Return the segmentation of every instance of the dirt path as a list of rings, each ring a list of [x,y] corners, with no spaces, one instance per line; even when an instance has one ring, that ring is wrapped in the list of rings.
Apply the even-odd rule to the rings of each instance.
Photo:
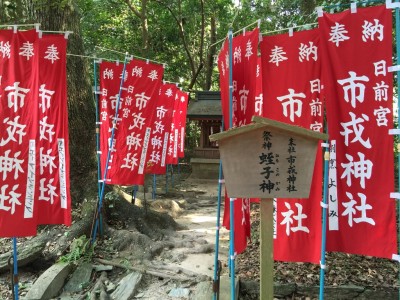
[[[174,219],[178,223],[186,228],[173,233],[165,239],[174,242],[175,247],[169,250],[164,252],[153,260],[154,265],[176,268],[182,268],[187,271],[206,276],[212,280],[214,272],[216,224],[217,214],[217,205],[218,187],[217,180],[202,180],[188,178],[179,182],[174,189],[184,196],[178,201],[185,207],[183,213]],[[181,284],[166,280],[162,281],[152,280],[144,285],[139,291],[135,299],[178,299],[167,295],[173,289],[189,289],[192,296],[196,288],[196,284],[192,282],[188,282]],[[228,249],[229,245],[229,232],[223,228],[220,231],[219,258],[224,264],[227,260]],[[162,201],[172,200],[177,201],[176,197],[168,197],[168,193]]]

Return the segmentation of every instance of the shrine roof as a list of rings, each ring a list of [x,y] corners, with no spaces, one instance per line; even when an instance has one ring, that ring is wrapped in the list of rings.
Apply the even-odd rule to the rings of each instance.
[[[219,91],[199,91],[195,93],[195,99],[190,101],[189,100],[189,104],[187,114],[187,118],[200,120],[203,119],[222,119],[221,99]]]

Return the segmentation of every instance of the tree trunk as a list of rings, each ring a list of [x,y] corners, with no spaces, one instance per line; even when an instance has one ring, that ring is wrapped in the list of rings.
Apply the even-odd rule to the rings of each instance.
[[[96,187],[95,178],[96,180],[95,133],[95,108],[91,91],[91,84],[89,80],[88,66],[86,61],[83,57],[68,56],[67,63],[67,76],[68,98],[70,154],[71,174],[71,193],[73,202],[80,201],[91,191],[93,192]],[[41,23],[40,30],[61,31],[73,31],[68,40],[68,44],[67,53],[78,55],[84,55],[83,43],[80,33],[80,18],[77,8],[72,4],[65,4],[66,1],[60,0],[25,0],[23,5],[25,12],[18,12],[22,15],[21,22]]]
[[[210,29],[210,43],[211,47],[209,47],[208,52],[206,64],[206,74],[205,85],[204,89],[206,90],[210,90],[212,83],[212,78],[214,63],[214,56],[216,52],[216,45],[212,45],[217,42],[216,33],[216,21],[215,16],[211,16]]]

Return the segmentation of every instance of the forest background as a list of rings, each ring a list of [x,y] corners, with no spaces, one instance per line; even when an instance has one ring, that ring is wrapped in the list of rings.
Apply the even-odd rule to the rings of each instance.
[[[71,182],[73,203],[77,204],[87,197],[92,198],[96,196],[97,177],[95,122],[95,104],[92,90],[94,69],[92,56],[124,61],[124,53],[160,62],[166,64],[164,80],[177,83],[194,98],[193,92],[199,90],[219,90],[219,76],[216,61],[217,55],[230,27],[235,33],[250,24],[248,31],[258,26],[256,20],[261,20],[260,31],[264,33],[317,22],[316,6],[338,5],[342,1],[294,0],[114,0],[0,0],[0,25],[11,24],[27,24],[40,23],[40,29],[46,31],[73,31],[69,37],[67,69],[71,167]],[[194,123],[187,123],[188,150],[196,145],[198,130]],[[340,4],[336,10],[349,8]],[[309,29],[314,25],[308,25],[300,29]]]

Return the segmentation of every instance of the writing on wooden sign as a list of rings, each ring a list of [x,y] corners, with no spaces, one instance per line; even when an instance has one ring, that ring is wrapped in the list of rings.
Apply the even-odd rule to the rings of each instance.
[[[213,139],[218,140],[223,170],[228,197],[281,198],[307,198],[309,194],[319,140],[314,133],[304,129],[288,125],[273,121],[272,125],[260,122],[234,129],[214,135]]]

